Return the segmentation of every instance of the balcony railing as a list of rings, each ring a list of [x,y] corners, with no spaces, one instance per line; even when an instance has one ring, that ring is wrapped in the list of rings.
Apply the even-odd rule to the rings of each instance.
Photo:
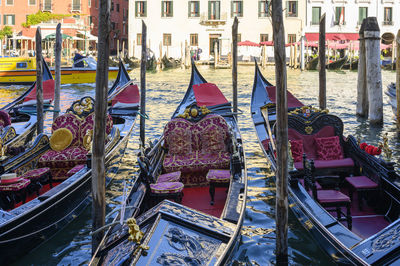
[[[393,25],[394,24],[393,21],[383,21],[383,25]]]
[[[205,13],[201,13],[200,20],[200,24],[203,25],[221,25],[226,23],[227,19],[227,14],[228,13],[224,12],[220,14],[212,15],[209,16],[207,13],[203,12]]]

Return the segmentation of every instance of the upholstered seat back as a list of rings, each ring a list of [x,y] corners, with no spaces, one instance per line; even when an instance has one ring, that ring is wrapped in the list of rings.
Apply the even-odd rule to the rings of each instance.
[[[7,127],[5,126],[11,125],[11,120],[10,116],[6,111],[0,110],[0,127]]]
[[[62,115],[57,117],[53,123],[52,126],[52,132],[56,131],[57,129],[64,128],[68,129],[72,134],[73,138],[71,143],[70,146],[80,146],[80,142],[79,135],[81,120],[73,114],[64,114]]]
[[[88,130],[93,130],[94,128],[94,113],[91,114],[84,118],[80,125],[79,135],[79,139],[81,146],[84,138],[87,133]],[[112,118],[108,113],[106,124],[106,133],[107,135],[110,134],[113,126],[113,122]]]

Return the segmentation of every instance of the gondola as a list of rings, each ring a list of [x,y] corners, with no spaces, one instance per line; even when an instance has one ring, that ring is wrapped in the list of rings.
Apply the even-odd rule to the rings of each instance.
[[[86,96],[74,102],[65,114],[58,116],[52,125],[52,136],[41,134],[37,136],[32,146],[23,153],[13,158],[11,162],[0,169],[1,176],[0,187],[0,249],[3,253],[0,257],[0,262],[3,266],[15,260],[35,248],[40,249],[39,245],[50,238],[73,220],[90,203],[91,179],[91,144],[94,122],[94,101],[92,97]],[[106,183],[108,184],[117,172],[123,154],[133,129],[138,111],[139,97],[138,87],[130,79],[126,69],[121,62],[117,79],[109,91],[108,115],[107,119],[105,151]]]
[[[201,75],[192,60],[192,71],[190,84],[182,101],[165,127],[163,136],[140,154],[138,160],[140,168],[138,181],[129,194],[120,215],[115,220],[117,224],[109,229],[89,265],[129,264],[146,265],[160,264],[165,265],[187,265],[190,261],[192,265],[226,264],[237,244],[241,229],[245,210],[247,181],[245,160],[240,132],[230,104],[215,84],[208,83]],[[222,138],[215,142],[223,145],[207,151],[210,147],[202,146],[205,150],[202,154],[197,149],[180,155],[173,155],[177,150],[175,144],[186,142],[180,136],[184,136],[192,131],[192,138],[186,138],[187,144],[197,145],[199,134],[206,137],[218,135]],[[197,158],[193,163],[183,162],[186,158],[190,160]],[[171,165],[173,158],[182,160]],[[201,156],[203,160],[203,166],[198,165]],[[118,222],[126,220],[128,225]],[[210,142],[200,142],[203,146]]]
[[[358,59],[353,59],[354,60],[352,61],[351,63],[349,59],[345,64],[342,64],[344,65],[340,68],[342,69],[351,70],[349,69],[353,70],[357,70],[358,68]]]
[[[386,89],[385,93],[389,98],[389,99],[388,103],[391,105],[393,113],[396,118],[397,114],[397,106],[396,89],[396,84],[392,82],[387,87],[387,91]]]
[[[309,70],[316,70],[318,65],[319,59],[319,57],[314,57],[316,58],[311,58],[306,64],[306,69]]]
[[[290,149],[293,161],[289,162],[289,205],[291,210],[305,229],[309,231],[318,243],[337,264],[372,265],[387,265],[398,261],[400,248],[399,234],[400,222],[399,218],[400,190],[398,185],[399,177],[394,170],[393,163],[385,159],[375,157],[360,148],[363,144],[359,145],[353,136],[343,137],[343,122],[339,117],[328,114],[327,110],[320,110],[304,105],[288,91],[287,99],[288,105],[288,136],[291,144]],[[276,165],[274,142],[274,126],[276,119],[275,96],[275,89],[262,75],[260,71],[256,65],[251,105],[251,113],[260,145],[273,170],[276,171]],[[330,140],[331,154],[320,145]]]
[[[326,63],[326,68],[332,70],[341,69],[341,68],[347,61],[348,57],[346,56],[342,57],[344,58],[340,58],[327,64]]]
[[[2,128],[1,133],[0,164],[4,165],[10,157],[14,156],[16,152],[18,153],[25,148],[25,146],[34,138],[37,123],[36,104],[36,82],[29,89],[16,99],[13,101],[0,108],[0,125]],[[44,112],[46,112],[50,109],[54,96],[54,81],[48,66],[43,59],[43,73],[42,77],[43,85],[42,87],[43,91]]]

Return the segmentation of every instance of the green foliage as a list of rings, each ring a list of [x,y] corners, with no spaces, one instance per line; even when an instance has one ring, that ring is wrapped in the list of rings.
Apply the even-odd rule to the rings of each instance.
[[[13,32],[11,27],[9,26],[4,26],[2,30],[0,30],[0,39],[2,39],[6,36],[8,37],[13,35]]]
[[[70,17],[72,15],[68,14],[54,14],[47,12],[38,11],[37,13],[33,14],[27,16],[27,21],[24,23],[22,23],[22,26],[26,28],[31,26],[32,25],[36,25],[41,23],[42,22],[46,22],[54,19],[55,20],[60,20],[66,17]]]

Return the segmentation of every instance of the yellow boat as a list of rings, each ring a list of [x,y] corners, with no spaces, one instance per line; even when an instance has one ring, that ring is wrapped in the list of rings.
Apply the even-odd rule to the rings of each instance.
[[[33,84],[36,80],[36,57],[5,57],[0,59],[0,85],[8,85],[13,84],[22,85]],[[86,57],[81,59],[84,63],[84,67],[61,67],[61,84],[95,83],[97,61],[92,57]],[[118,67],[109,67],[109,80],[115,80],[118,73]],[[52,73],[54,77],[54,69],[51,69]]]

